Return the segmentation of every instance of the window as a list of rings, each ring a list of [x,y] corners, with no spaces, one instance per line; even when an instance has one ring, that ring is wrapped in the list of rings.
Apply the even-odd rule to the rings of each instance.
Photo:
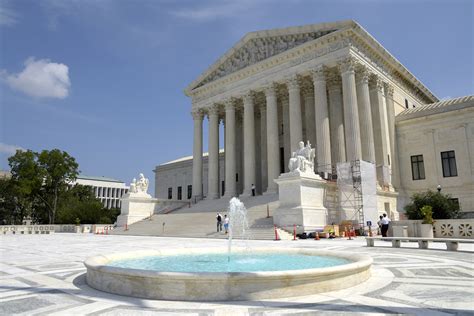
[[[425,179],[424,163],[423,159],[423,155],[416,155],[411,157],[412,175],[412,179],[415,180],[421,180]]]
[[[239,176],[237,172],[236,175],[236,182],[239,182]]]
[[[187,188],[187,199],[191,199],[192,197],[192,185],[188,185]]]
[[[221,181],[221,193],[222,191],[221,195],[223,196],[225,193],[225,181]]]
[[[177,198],[178,200],[182,200],[182,188],[180,185],[177,189]]]
[[[170,188],[172,187],[168,188],[168,199],[172,199],[172,188]]]
[[[457,176],[457,172],[455,156],[455,151],[448,151],[444,152],[441,152],[441,156],[443,173],[443,177],[452,177]]]
[[[405,99],[405,108],[408,109],[409,107],[408,101],[409,100]]]

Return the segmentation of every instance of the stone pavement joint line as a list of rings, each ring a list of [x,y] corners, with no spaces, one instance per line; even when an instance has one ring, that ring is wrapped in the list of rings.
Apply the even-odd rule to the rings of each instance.
[[[441,244],[437,249],[419,250],[414,243],[408,247],[395,249],[390,247],[365,248],[365,241],[362,237],[349,241],[345,240],[253,241],[246,242],[251,246],[316,248],[370,255],[374,260],[371,279],[349,289],[313,295],[302,294],[298,297],[271,300],[226,302],[186,302],[147,300],[104,293],[91,288],[85,282],[85,268],[82,263],[86,258],[102,254],[175,247],[180,248],[224,247],[228,242],[218,239],[208,239],[126,236],[81,235],[64,233],[40,236],[1,236],[0,241],[1,258],[0,267],[0,315],[196,315],[243,315],[314,314],[323,315],[360,314],[380,314],[443,315],[474,314],[474,279],[474,245],[460,245],[459,252],[447,252]]]

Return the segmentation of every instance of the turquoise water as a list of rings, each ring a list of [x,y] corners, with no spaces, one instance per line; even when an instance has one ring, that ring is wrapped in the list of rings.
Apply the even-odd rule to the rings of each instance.
[[[144,257],[136,259],[119,260],[108,263],[109,266],[165,272],[240,272],[273,271],[298,270],[328,267],[346,264],[351,262],[349,260],[333,257],[314,256],[297,254],[232,254],[229,263],[227,254],[212,254]]]

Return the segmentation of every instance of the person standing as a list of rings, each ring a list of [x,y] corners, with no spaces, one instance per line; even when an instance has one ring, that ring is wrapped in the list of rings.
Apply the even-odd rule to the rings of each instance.
[[[218,212],[216,217],[217,223],[217,232],[221,232],[222,230],[222,215]]]
[[[228,219],[227,215],[224,215],[224,226],[225,234],[228,234],[229,222],[229,217]]]
[[[256,194],[255,190],[256,190],[255,186],[253,183],[251,187],[252,195],[253,196],[257,195]]]
[[[381,234],[382,222],[383,216],[381,215],[380,214],[379,219],[377,222],[378,226],[378,234]]]
[[[385,213],[384,213],[381,221],[382,225],[381,232],[382,230],[382,237],[387,237],[387,232],[389,228],[390,219],[389,219]]]

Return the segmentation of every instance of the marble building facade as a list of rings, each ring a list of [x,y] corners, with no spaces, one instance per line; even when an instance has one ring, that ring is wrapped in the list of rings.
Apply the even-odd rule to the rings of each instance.
[[[183,183],[191,192],[190,199],[198,200],[202,198],[213,199],[251,194],[253,184],[259,194],[277,193],[277,185],[273,180],[287,170],[288,159],[300,140],[309,141],[316,147],[315,171],[326,177],[334,172],[334,166],[339,162],[363,160],[375,163],[377,172],[377,191],[380,209],[397,211],[397,202],[404,193],[396,124],[396,117],[408,108],[415,108],[439,101],[433,94],[365,30],[357,22],[349,21],[319,24],[249,33],[185,89],[185,93],[191,98],[194,127],[193,158],[179,160],[179,167],[187,176]],[[165,198],[163,188],[169,187],[170,179],[182,175],[171,163],[156,167],[156,197]],[[208,155],[203,159],[203,121],[208,118]],[[219,138],[224,139],[224,152],[219,152]],[[220,123],[224,128],[224,135],[219,135]]]

